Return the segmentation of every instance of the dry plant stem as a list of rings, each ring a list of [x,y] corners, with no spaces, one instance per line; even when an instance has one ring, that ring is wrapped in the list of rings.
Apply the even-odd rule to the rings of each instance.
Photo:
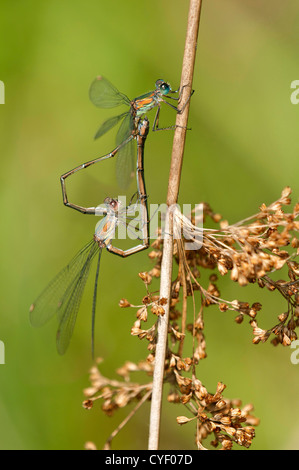
[[[166,349],[166,345],[168,332],[169,310],[169,304],[172,273],[173,245],[173,218],[170,210],[167,212],[165,224],[165,231],[163,247],[163,254],[161,266],[160,298],[165,298],[169,300],[165,306],[165,315],[158,317],[158,336],[155,355],[155,367],[154,372],[150,419],[149,442],[148,446],[149,450],[157,450],[159,443],[160,422]],[[191,91],[196,51],[200,16],[202,0],[190,0],[188,22],[180,86],[183,87],[182,102],[187,99]],[[190,101],[186,107],[183,113],[177,115],[174,137],[171,164],[169,178],[167,198],[167,206],[170,207],[177,203],[184,149],[189,108]]]

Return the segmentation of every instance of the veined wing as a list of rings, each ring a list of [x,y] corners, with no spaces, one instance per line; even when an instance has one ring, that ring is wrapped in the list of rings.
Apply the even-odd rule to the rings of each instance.
[[[100,137],[110,130],[113,127],[123,118],[129,113],[127,112],[125,113],[123,113],[117,116],[115,116],[105,121],[100,127],[96,133],[94,138],[96,139]]]
[[[81,299],[86,282],[93,257],[99,248],[97,244],[92,240],[82,249],[64,269],[60,271],[56,277],[52,280],[36,300],[30,307],[30,320],[32,325],[36,327],[42,326],[56,314],[58,318],[59,324],[57,343],[58,352],[62,354],[65,352],[72,334],[75,322]]]
[[[98,244],[93,241],[92,245],[91,245],[81,270],[74,279],[72,284],[64,296],[58,312],[58,317],[60,321],[57,332],[56,341],[57,349],[60,355],[65,354],[72,336],[81,300],[88,276],[93,259],[99,248]]]
[[[77,254],[66,267],[61,270],[52,280],[31,306],[30,309],[30,322],[34,327],[38,327],[42,326],[56,314],[57,314],[61,306],[66,293],[70,289],[85,263],[94,241],[92,240],[81,250]]]
[[[130,106],[130,101],[128,97],[124,94],[118,91],[108,80],[101,76],[98,76],[92,83],[90,87],[89,94],[90,99],[95,106],[103,108],[112,108],[124,104]]]

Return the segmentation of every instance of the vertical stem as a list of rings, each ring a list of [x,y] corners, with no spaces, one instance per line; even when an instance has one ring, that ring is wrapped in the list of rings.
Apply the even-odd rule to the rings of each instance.
[[[160,298],[166,298],[168,301],[164,308],[166,313],[158,318],[158,334],[155,357],[155,367],[154,371],[150,418],[149,442],[148,446],[149,450],[158,450],[160,425],[165,359],[167,342],[172,273],[173,245],[173,223],[171,210],[168,210],[166,215],[162,262],[161,267],[160,292]],[[188,99],[192,86],[200,16],[202,0],[190,0],[187,30],[180,86],[184,86],[182,94],[181,101],[183,103]],[[177,114],[175,131],[174,136],[167,197],[167,204],[168,208],[177,203],[178,197],[181,173],[188,117],[190,101],[188,102],[182,114]]]

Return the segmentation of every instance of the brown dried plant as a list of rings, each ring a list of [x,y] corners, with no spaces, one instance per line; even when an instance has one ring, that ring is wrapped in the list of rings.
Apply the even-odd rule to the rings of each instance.
[[[205,449],[204,441],[212,436],[210,444],[221,449],[231,449],[234,444],[248,448],[255,435],[255,427],[260,421],[251,414],[253,407],[250,403],[242,407],[241,401],[224,398],[222,394],[226,386],[219,381],[215,394],[208,392],[197,376],[196,365],[206,357],[206,343],[203,313],[205,309],[217,305],[220,310],[236,312],[235,322],[241,323],[247,315],[253,331],[253,343],[265,342],[272,335],[272,344],[288,346],[297,338],[296,329],[299,324],[299,265],[296,259],[299,253],[298,227],[299,204],[295,204],[292,212],[286,212],[282,207],[290,205],[291,188],[285,188],[278,200],[269,205],[262,204],[258,213],[232,225],[225,221],[206,204],[202,205],[202,224],[206,225],[207,216],[220,227],[214,229],[198,227],[198,210],[194,211],[189,220],[176,207],[173,212],[174,228],[174,259],[178,266],[176,278],[172,282],[167,352],[164,371],[164,382],[169,384],[168,403],[182,403],[189,416],[181,415],[176,418],[179,425],[195,422],[195,443],[198,449]],[[136,310],[136,318],[130,334],[148,342],[147,358],[137,363],[126,362],[117,372],[122,378],[119,382],[102,376],[97,365],[90,372],[91,386],[84,391],[86,399],[82,405],[89,410],[97,399],[101,399],[103,412],[110,416],[118,409],[135,402],[135,406],[128,416],[108,438],[103,448],[110,448],[111,441],[145,402],[151,398],[152,382],[157,334],[157,317],[164,315],[164,305],[168,301],[149,289],[152,279],[160,277],[163,241],[161,232],[154,242],[149,257],[155,263],[151,270],[138,274],[146,289],[146,294],[139,305],[134,305],[124,298],[120,301],[119,306]],[[252,304],[245,301],[223,299],[216,284],[218,277],[216,270],[222,276],[229,274],[231,279],[243,286],[254,283],[261,288],[279,292],[286,301],[286,310],[278,315],[278,323],[264,330],[258,326],[257,315],[263,307],[258,300]],[[192,355],[184,356],[184,340],[188,333],[192,338]],[[144,384],[131,381],[131,373],[142,371],[147,378]],[[287,266],[287,280],[273,280],[273,274]],[[206,269],[213,271],[209,278],[209,283],[206,287],[201,280],[201,272]],[[196,303],[196,292],[199,292],[200,302],[199,313],[195,315]],[[194,243],[193,249],[186,250],[186,241]],[[188,296],[192,299],[192,309],[189,313]],[[149,328],[143,327],[150,319],[152,324]],[[94,443],[88,443],[86,448],[95,448]]]

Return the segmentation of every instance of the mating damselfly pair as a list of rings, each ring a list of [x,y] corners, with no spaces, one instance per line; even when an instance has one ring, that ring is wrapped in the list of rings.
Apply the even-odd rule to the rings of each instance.
[[[74,328],[81,300],[93,260],[97,257],[97,262],[92,307],[92,352],[94,348],[94,333],[98,280],[101,256],[103,247],[112,253],[124,258],[146,249],[149,245],[149,222],[144,172],[144,148],[149,129],[149,122],[147,118],[142,119],[143,115],[152,108],[157,107],[153,130],[158,130],[159,115],[161,102],[167,103],[178,112],[182,112],[186,103],[179,109],[166,101],[165,97],[170,93],[179,93],[179,98],[169,97],[180,101],[181,94],[178,90],[173,92],[169,84],[161,80],[156,80],[156,89],[138,97],[131,101],[104,78],[99,76],[91,85],[90,94],[91,101],[98,106],[104,108],[110,108],[124,104],[131,107],[128,111],[104,122],[96,134],[97,139],[122,120],[121,125],[117,133],[116,148],[108,154],[92,160],[77,167],[61,176],[62,191],[64,204],[84,214],[90,214],[104,217],[97,224],[93,237],[73,259],[50,283],[30,307],[30,319],[33,326],[43,326],[52,316],[57,315],[58,323],[58,329],[56,339],[57,349],[60,354],[64,354],[69,344]],[[103,206],[85,207],[69,202],[66,189],[66,178],[91,165],[108,159],[117,155],[117,177],[122,186],[127,186],[132,170],[132,155],[134,139],[137,143],[137,168],[136,173],[137,191],[132,198],[128,207],[121,207],[119,200],[111,197],[105,197]],[[140,243],[126,250],[115,247],[112,242],[115,236],[116,229],[122,225],[127,226],[130,214],[134,215],[137,209],[140,215],[141,236],[137,237]],[[136,204],[132,202],[136,194]]]

